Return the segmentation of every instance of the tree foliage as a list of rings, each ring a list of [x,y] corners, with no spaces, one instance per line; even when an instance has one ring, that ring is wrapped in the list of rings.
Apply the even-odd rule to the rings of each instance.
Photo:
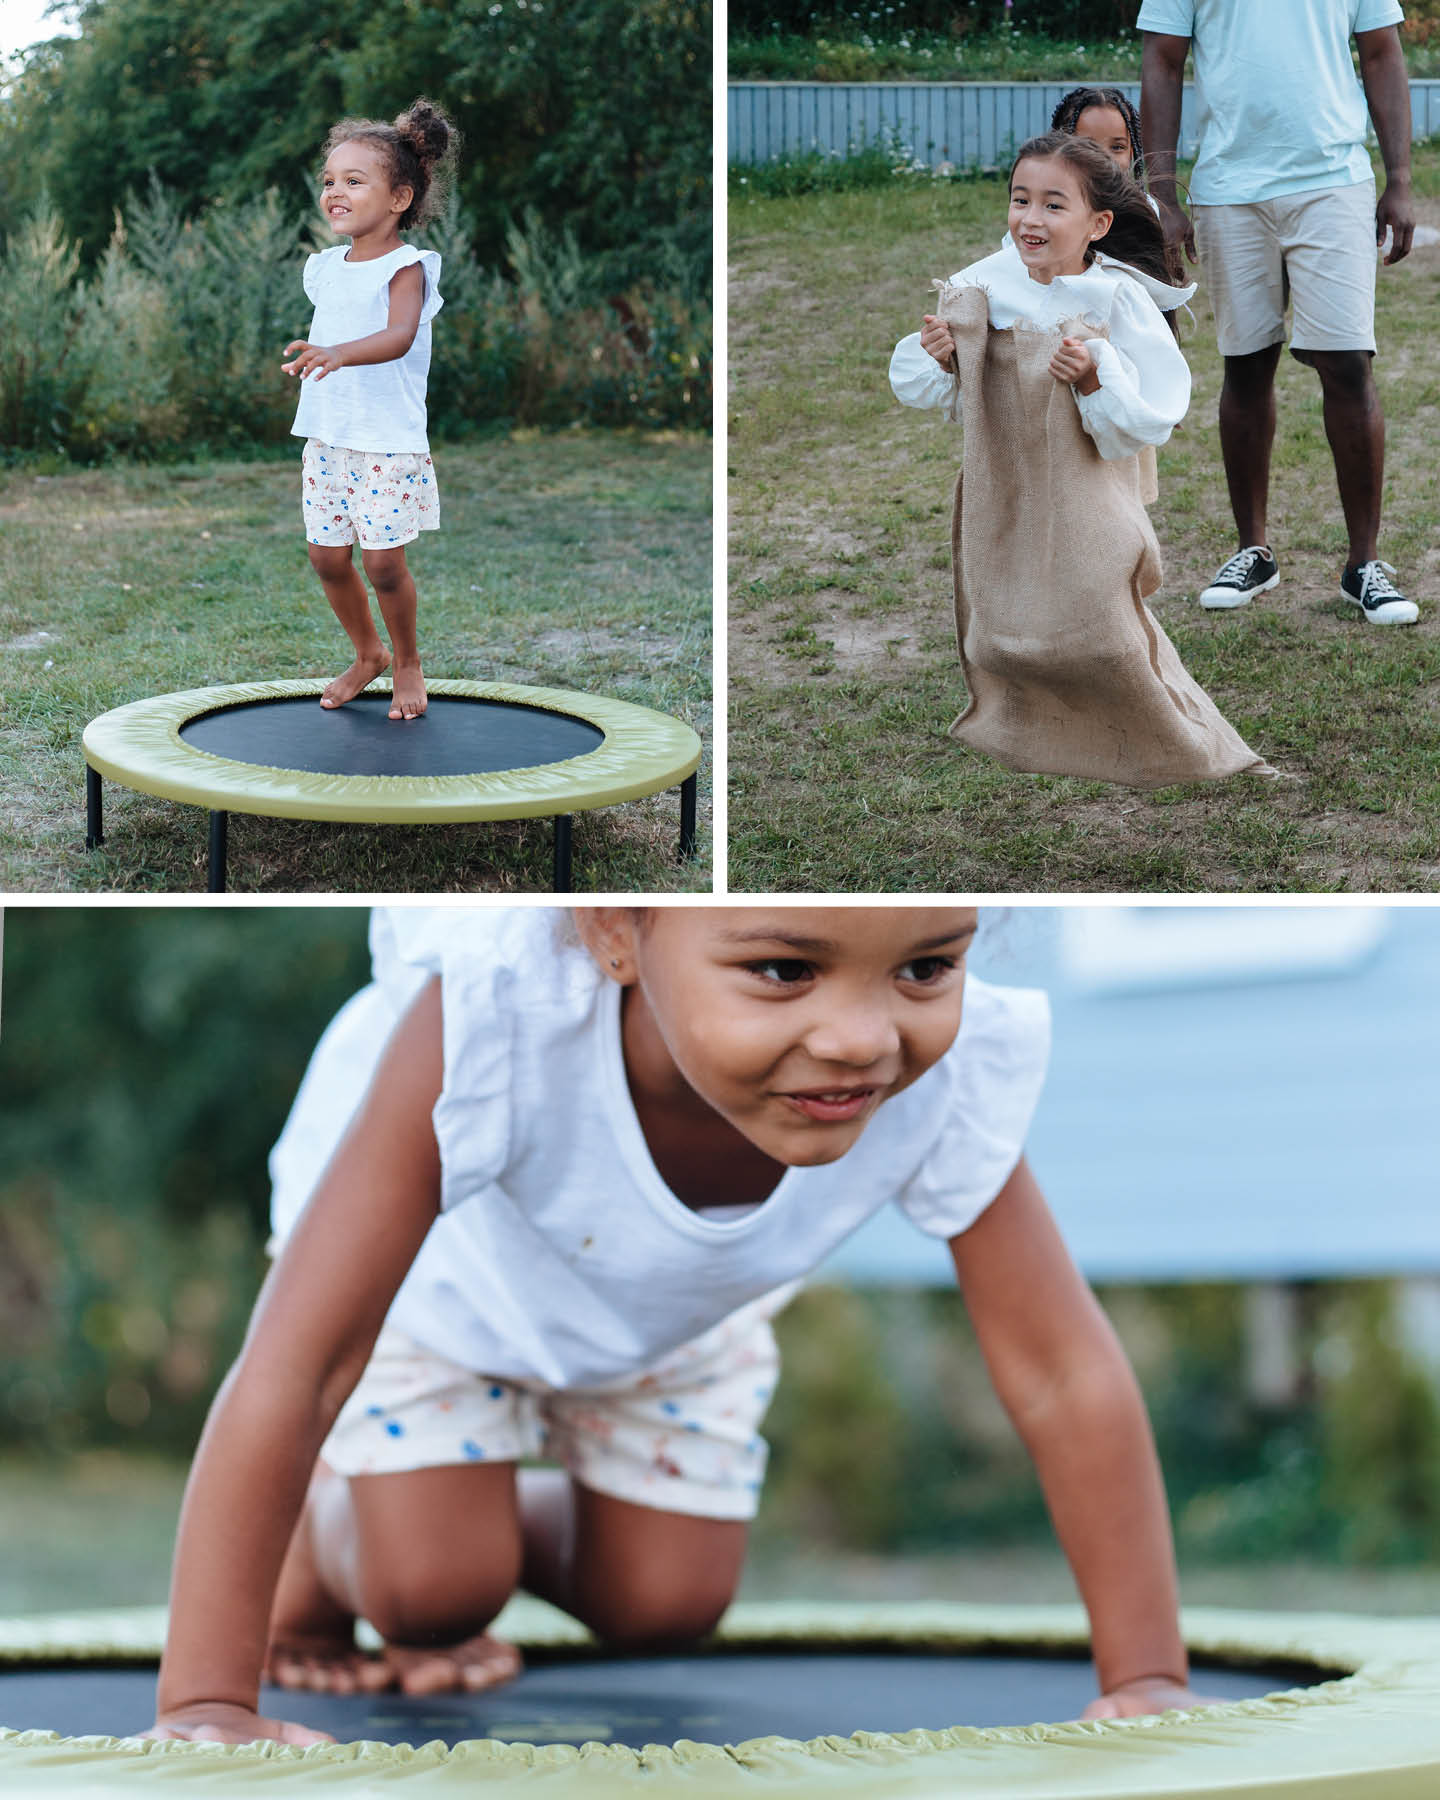
[[[64,1445],[131,1434],[143,1425],[148,1443],[186,1444],[237,1341],[259,1280],[266,1207],[266,1157],[320,1030],[337,1005],[366,978],[365,913],[354,909],[111,909],[13,909],[7,921],[0,1070],[0,1132],[8,1150],[0,1178],[0,1438]]]
[[[320,11],[300,0],[84,0],[81,36],[37,49],[0,112],[0,233],[12,233],[42,187],[92,265],[109,240],[115,212],[157,177],[191,216],[217,197],[246,202],[275,187],[287,212],[311,198],[320,144],[331,125],[346,115],[392,117],[422,92],[443,104],[464,134],[458,186],[481,263],[500,263],[507,227],[529,209],[555,232],[570,231],[588,257],[598,259],[597,282],[620,288],[657,275],[663,265],[705,270],[710,250],[710,14],[705,0],[339,0]]]

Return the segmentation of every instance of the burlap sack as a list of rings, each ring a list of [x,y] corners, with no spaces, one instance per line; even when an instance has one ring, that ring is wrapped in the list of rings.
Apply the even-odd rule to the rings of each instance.
[[[1019,771],[1084,776],[1143,788],[1273,770],[1247,746],[1191,677],[1143,600],[1162,584],[1161,560],[1143,500],[1153,497],[1154,459],[1103,460],[1082,426],[1071,389],[1047,369],[1062,334],[1103,338],[1105,328],[1077,320],[1060,329],[991,329],[983,290],[944,285],[936,309],[954,334],[964,418],[963,466],[955,490],[952,537],[957,640],[970,702],[950,727],[952,735]]]

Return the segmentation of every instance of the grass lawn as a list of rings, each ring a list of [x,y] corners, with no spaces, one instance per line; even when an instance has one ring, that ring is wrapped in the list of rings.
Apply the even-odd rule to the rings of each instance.
[[[930,283],[994,248],[1005,226],[1001,182],[903,177],[884,187],[773,199],[732,184],[730,212],[730,886],[739,891],[1432,891],[1440,887],[1440,567],[1435,471],[1440,438],[1440,372],[1433,351],[1440,320],[1440,249],[1425,247],[1379,277],[1377,376],[1389,427],[1381,553],[1423,609],[1418,627],[1380,630],[1337,599],[1346,542],[1313,372],[1283,357],[1270,517],[1283,586],[1237,614],[1205,614],[1195,596],[1235,545],[1214,421],[1222,372],[1203,292],[1183,341],[1196,378],[1191,414],[1160,456],[1160,500],[1152,513],[1166,562],[1166,585],[1150,604],[1191,671],[1250,744],[1293,780],[1179,786],[1146,794],[1093,782],[1014,774],[947,737],[965,697],[954,645],[948,535],[958,443],[940,417],[899,407],[885,377],[893,342],[918,326]],[[1420,221],[1440,226],[1440,144],[1416,150]]]
[[[168,1460],[93,1450],[59,1462],[10,1456],[0,1471],[0,1538],[8,1551],[0,1563],[0,1616],[164,1602],[185,1466]],[[784,1537],[768,1526],[762,1508],[742,1582],[742,1599],[832,1599],[891,1603],[908,1600],[1073,1603],[1075,1590],[1063,1558],[1055,1546],[958,1546],[950,1551],[893,1556],[842,1550]],[[1287,1558],[1223,1565],[1182,1557],[1182,1595],[1189,1604],[1285,1610],[1335,1610],[1400,1615],[1440,1612],[1440,1568],[1432,1565],[1383,1567],[1339,1566]]]
[[[106,783],[106,843],[97,853],[84,851],[82,732],[91,717],[129,701],[191,687],[336,673],[350,662],[349,647],[308,564],[299,519],[297,455],[279,460],[66,472],[0,471],[0,888],[16,891],[191,890],[204,886],[205,813]],[[445,523],[410,551],[420,597],[420,643],[426,674],[584,690],[671,712],[708,737],[711,682],[710,440],[695,436],[571,432],[559,435],[519,434],[437,452]],[[236,816],[230,822],[230,886],[241,891],[300,892],[527,890],[550,884],[549,819],[398,829]],[[574,817],[575,885],[609,891],[710,890],[708,760],[701,768],[701,856],[679,866],[677,792]]]

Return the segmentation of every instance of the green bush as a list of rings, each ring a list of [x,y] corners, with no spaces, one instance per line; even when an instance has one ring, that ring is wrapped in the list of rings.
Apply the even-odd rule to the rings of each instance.
[[[0,261],[0,446],[42,451],[65,447],[72,440],[75,415],[86,385],[83,327],[83,296],[76,284],[78,253],[64,235],[57,213],[43,195]]]
[[[289,441],[296,389],[280,367],[283,345],[307,331],[311,309],[299,281],[308,233],[272,191],[248,200],[220,200],[198,218],[186,219],[175,195],[153,181],[144,198],[132,197],[97,268],[86,278],[52,207],[43,199],[0,257],[0,456],[57,451],[86,463],[117,455],[160,458],[195,452],[240,451]],[[554,232],[532,210],[507,235],[505,272],[484,268],[474,255],[471,224],[454,196],[421,240],[441,251],[445,305],[435,332],[428,404],[436,439],[459,437],[498,423],[559,427],[573,423],[706,429],[709,425],[712,323],[707,286],[678,252],[659,258],[656,279],[612,292],[602,263],[583,251],[570,228]]]
[[[233,908],[183,921],[161,909],[13,909],[6,922],[4,1032],[0,1042],[0,1133],[8,1151],[0,1180],[0,1441],[54,1449],[117,1441],[163,1450],[191,1446],[215,1385],[237,1348],[263,1269],[267,1191],[265,1160],[319,1032],[337,1005],[366,978],[365,915],[353,909],[272,911]]]

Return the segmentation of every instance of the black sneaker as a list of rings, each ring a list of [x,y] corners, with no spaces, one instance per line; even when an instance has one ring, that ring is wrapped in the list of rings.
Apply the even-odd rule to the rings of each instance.
[[[1357,566],[1347,565],[1342,575],[1340,592],[1343,599],[1358,606],[1370,622],[1389,625],[1413,624],[1418,618],[1418,605],[1399,592],[1389,578],[1396,570],[1390,565],[1376,559]]]
[[[1232,609],[1248,604],[1255,594],[1270,590],[1279,584],[1278,566],[1268,546],[1254,545],[1240,550],[1218,570],[1211,584],[1199,596],[1201,606],[1211,609]]]

